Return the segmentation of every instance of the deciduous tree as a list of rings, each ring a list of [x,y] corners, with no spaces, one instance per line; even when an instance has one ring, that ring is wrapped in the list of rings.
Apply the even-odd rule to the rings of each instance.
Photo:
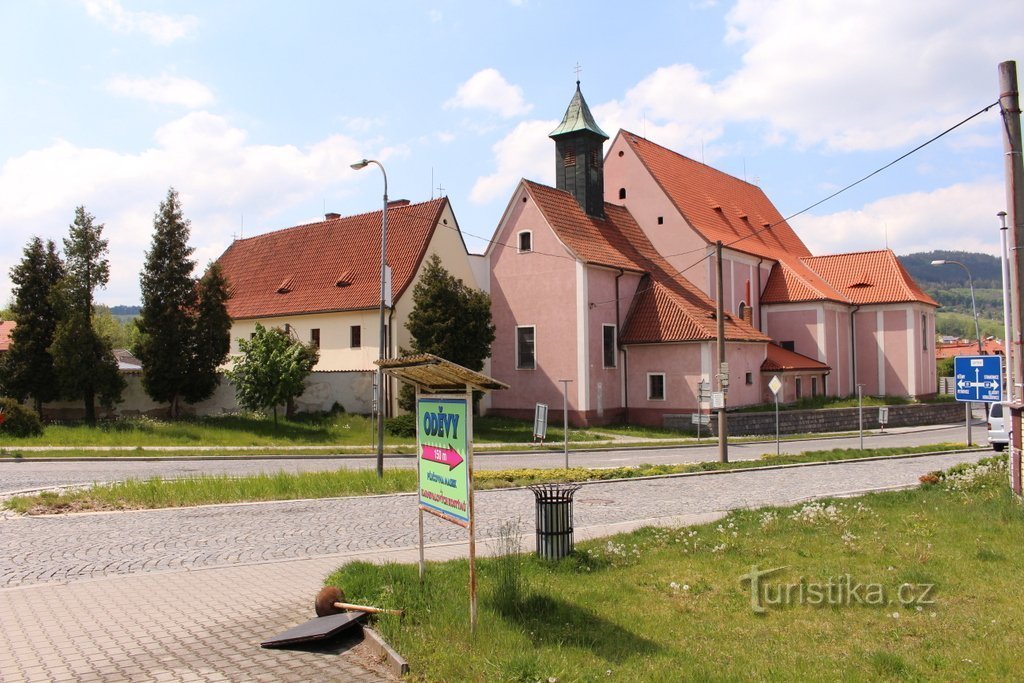
[[[239,340],[241,355],[233,358],[234,366],[227,374],[235,386],[237,401],[241,406],[251,410],[273,409],[274,424],[277,425],[277,407],[302,394],[304,390],[304,381],[318,360],[318,350],[311,344],[303,344],[278,328],[266,328],[257,322],[254,336],[249,340]]]

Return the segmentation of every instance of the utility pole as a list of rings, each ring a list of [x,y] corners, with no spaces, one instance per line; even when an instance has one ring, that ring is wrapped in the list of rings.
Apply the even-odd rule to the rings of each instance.
[[[1024,247],[1024,166],[1021,155],[1021,133],[1019,92],[1015,60],[999,63],[999,103],[1004,126],[1002,126],[1005,157],[1005,176],[1007,205],[1012,246],[1010,250],[1010,290],[1013,339],[1007,344],[1008,362],[1013,362],[1012,375],[1018,382],[1024,378],[1021,339],[1022,328],[1021,287],[1024,283],[1024,259],[1021,251]],[[1021,399],[1016,387],[1007,387],[1010,396],[1015,402]],[[1020,433],[1014,433],[1015,447],[1020,448]]]
[[[725,359],[724,306],[722,251],[723,245],[721,241],[716,241],[716,300],[717,354],[719,366],[718,376],[718,388],[723,396],[723,400],[718,410],[719,461],[724,463],[728,462],[728,449],[726,411],[724,397],[728,383],[728,379],[724,376],[727,367]]]
[[[1006,192],[1012,243],[1010,275],[1010,290],[1012,314],[1013,338],[1007,350],[1009,354],[1008,362],[1013,362],[1012,376],[1019,382],[1024,377],[1024,367],[1021,342],[1022,324],[1022,295],[1021,288],[1024,284],[1024,258],[1021,251],[1024,247],[1024,163],[1022,156],[1019,89],[1015,61],[1007,61],[999,64],[999,102],[1003,122]],[[1021,463],[1021,411],[1019,402],[1021,398],[1016,386],[1009,387],[1012,404],[1010,408],[1011,417],[1010,470],[1011,490],[1018,495],[1022,494]]]

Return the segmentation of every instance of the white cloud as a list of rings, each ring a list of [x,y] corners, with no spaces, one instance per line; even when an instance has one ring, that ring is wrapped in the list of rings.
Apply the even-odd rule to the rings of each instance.
[[[1005,44],[1021,44],[1024,21],[1024,3],[973,3],[968,10],[959,0],[933,0],[925,13],[914,3],[868,0],[842,3],[790,0],[768,3],[755,0],[740,0],[727,16],[727,41],[744,48],[742,67],[718,85],[730,119],[764,121],[804,146],[823,144],[840,151],[890,149],[937,132],[997,99],[996,64],[1005,58]]]
[[[955,245],[957,249],[997,254],[999,242],[999,222],[995,215],[1005,202],[1005,191],[1001,180],[990,180],[957,184],[926,192],[918,192],[887,197],[855,210],[848,210],[825,215],[803,215],[791,220],[791,224],[814,255],[820,255],[842,252],[881,249],[887,245],[898,254],[933,250],[936,244]]]
[[[205,85],[195,80],[165,73],[153,78],[134,78],[126,76],[118,76],[110,79],[106,85],[107,90],[116,95],[138,99],[158,104],[172,104],[194,109],[207,106],[214,101],[213,92]]]
[[[445,108],[477,108],[495,112],[506,118],[528,113],[533,107],[524,102],[522,89],[507,82],[498,70],[490,68],[479,71],[458,87],[456,94],[444,104]]]
[[[247,133],[221,117],[200,111],[190,113],[156,130],[154,145],[137,152],[123,153],[102,149],[81,147],[63,139],[6,161],[0,169],[0,306],[10,298],[9,268],[20,258],[22,247],[33,234],[59,242],[66,234],[76,206],[82,204],[104,225],[110,249],[111,281],[107,291],[98,293],[101,301],[126,304],[138,300],[138,275],[151,237],[153,216],[171,184],[180,191],[186,216],[192,220],[192,240],[200,266],[220,255],[239,231],[243,212],[246,235],[279,227],[280,214],[323,198],[347,195],[346,186],[358,178],[348,165],[366,154],[363,145],[346,136],[333,135],[304,148],[288,145],[264,145],[251,142]],[[378,159],[403,154],[403,148],[374,152]]]
[[[126,10],[119,0],[81,0],[89,16],[117,32],[126,33],[141,32],[147,35],[158,44],[168,44],[190,36],[198,26],[198,19],[191,15],[179,16],[150,12],[138,12]]]
[[[558,121],[530,121],[521,123],[507,136],[493,146],[493,150],[498,163],[498,168],[493,174],[477,179],[470,193],[470,201],[480,204],[487,203],[496,199],[507,198],[513,186],[523,177],[545,183],[551,183],[553,176],[553,146],[548,134],[558,125]]]

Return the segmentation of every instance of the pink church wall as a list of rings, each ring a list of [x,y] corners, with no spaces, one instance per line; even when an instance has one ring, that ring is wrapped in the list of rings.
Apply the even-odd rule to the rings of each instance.
[[[706,268],[699,266],[690,268],[704,257],[705,241],[688,224],[620,134],[613,141],[604,161],[605,201],[626,206],[647,235],[656,249],[664,256],[675,269],[685,272],[685,277],[704,291],[710,291]],[[619,199],[620,188],[626,190],[626,199]],[[657,224],[659,216],[663,221],[662,225]]]
[[[512,199],[503,224],[496,235],[490,251],[492,312],[497,334],[492,349],[491,372],[495,378],[510,385],[510,390],[491,393],[491,411],[508,414],[521,410],[523,416],[531,416],[535,402],[546,402],[554,410],[562,405],[562,386],[557,379],[569,379],[578,382],[575,352],[577,347],[576,264],[572,259],[552,257],[547,254],[568,254],[549,227],[525,189],[520,187]],[[536,369],[516,369],[516,326],[535,326]],[[523,230],[532,230],[533,252],[517,253],[517,234]],[[570,411],[577,409],[576,391],[569,390]]]
[[[790,341],[794,342],[794,350],[798,353],[818,360],[817,327],[817,311],[813,309],[787,309],[781,310],[769,307],[765,311],[766,324],[764,332],[777,342]]]
[[[864,384],[863,391],[865,395],[878,395],[880,390],[878,379],[878,346],[876,318],[876,311],[871,309],[862,309],[854,315],[854,326],[855,330],[854,347],[856,355],[856,383]]]
[[[701,378],[701,342],[679,344],[631,345],[626,352],[629,369],[627,393],[628,397],[628,415],[630,423],[661,427],[664,415],[695,412],[697,404],[697,385]],[[648,373],[663,373],[665,377],[665,400],[649,400],[648,396]]]
[[[621,331],[621,326],[640,279],[638,274],[624,273],[619,277],[619,272],[590,266],[587,270],[588,290],[588,335],[589,339],[588,358],[589,373],[587,423],[596,423],[623,420],[622,388],[623,361],[620,353],[616,353],[614,367],[604,367],[604,325],[615,325],[616,337]]]
[[[726,343],[726,360],[729,366],[730,382],[728,392],[727,405],[731,407],[740,407],[763,402],[763,378],[760,369],[766,357],[766,345],[762,343]],[[713,354],[713,369],[718,367],[717,354]],[[752,384],[747,384],[746,379],[749,374]]]
[[[885,394],[890,395],[908,395],[913,393],[909,383],[908,335],[912,332],[907,329],[907,318],[906,309],[901,308],[897,310],[887,310],[882,315],[884,327],[885,351]]]

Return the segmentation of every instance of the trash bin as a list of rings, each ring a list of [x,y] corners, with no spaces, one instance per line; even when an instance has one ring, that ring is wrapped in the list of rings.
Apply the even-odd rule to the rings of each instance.
[[[570,554],[573,549],[573,495],[582,486],[578,484],[540,484],[528,486],[534,493],[536,501],[536,541],[537,555],[543,559],[558,560]]]

